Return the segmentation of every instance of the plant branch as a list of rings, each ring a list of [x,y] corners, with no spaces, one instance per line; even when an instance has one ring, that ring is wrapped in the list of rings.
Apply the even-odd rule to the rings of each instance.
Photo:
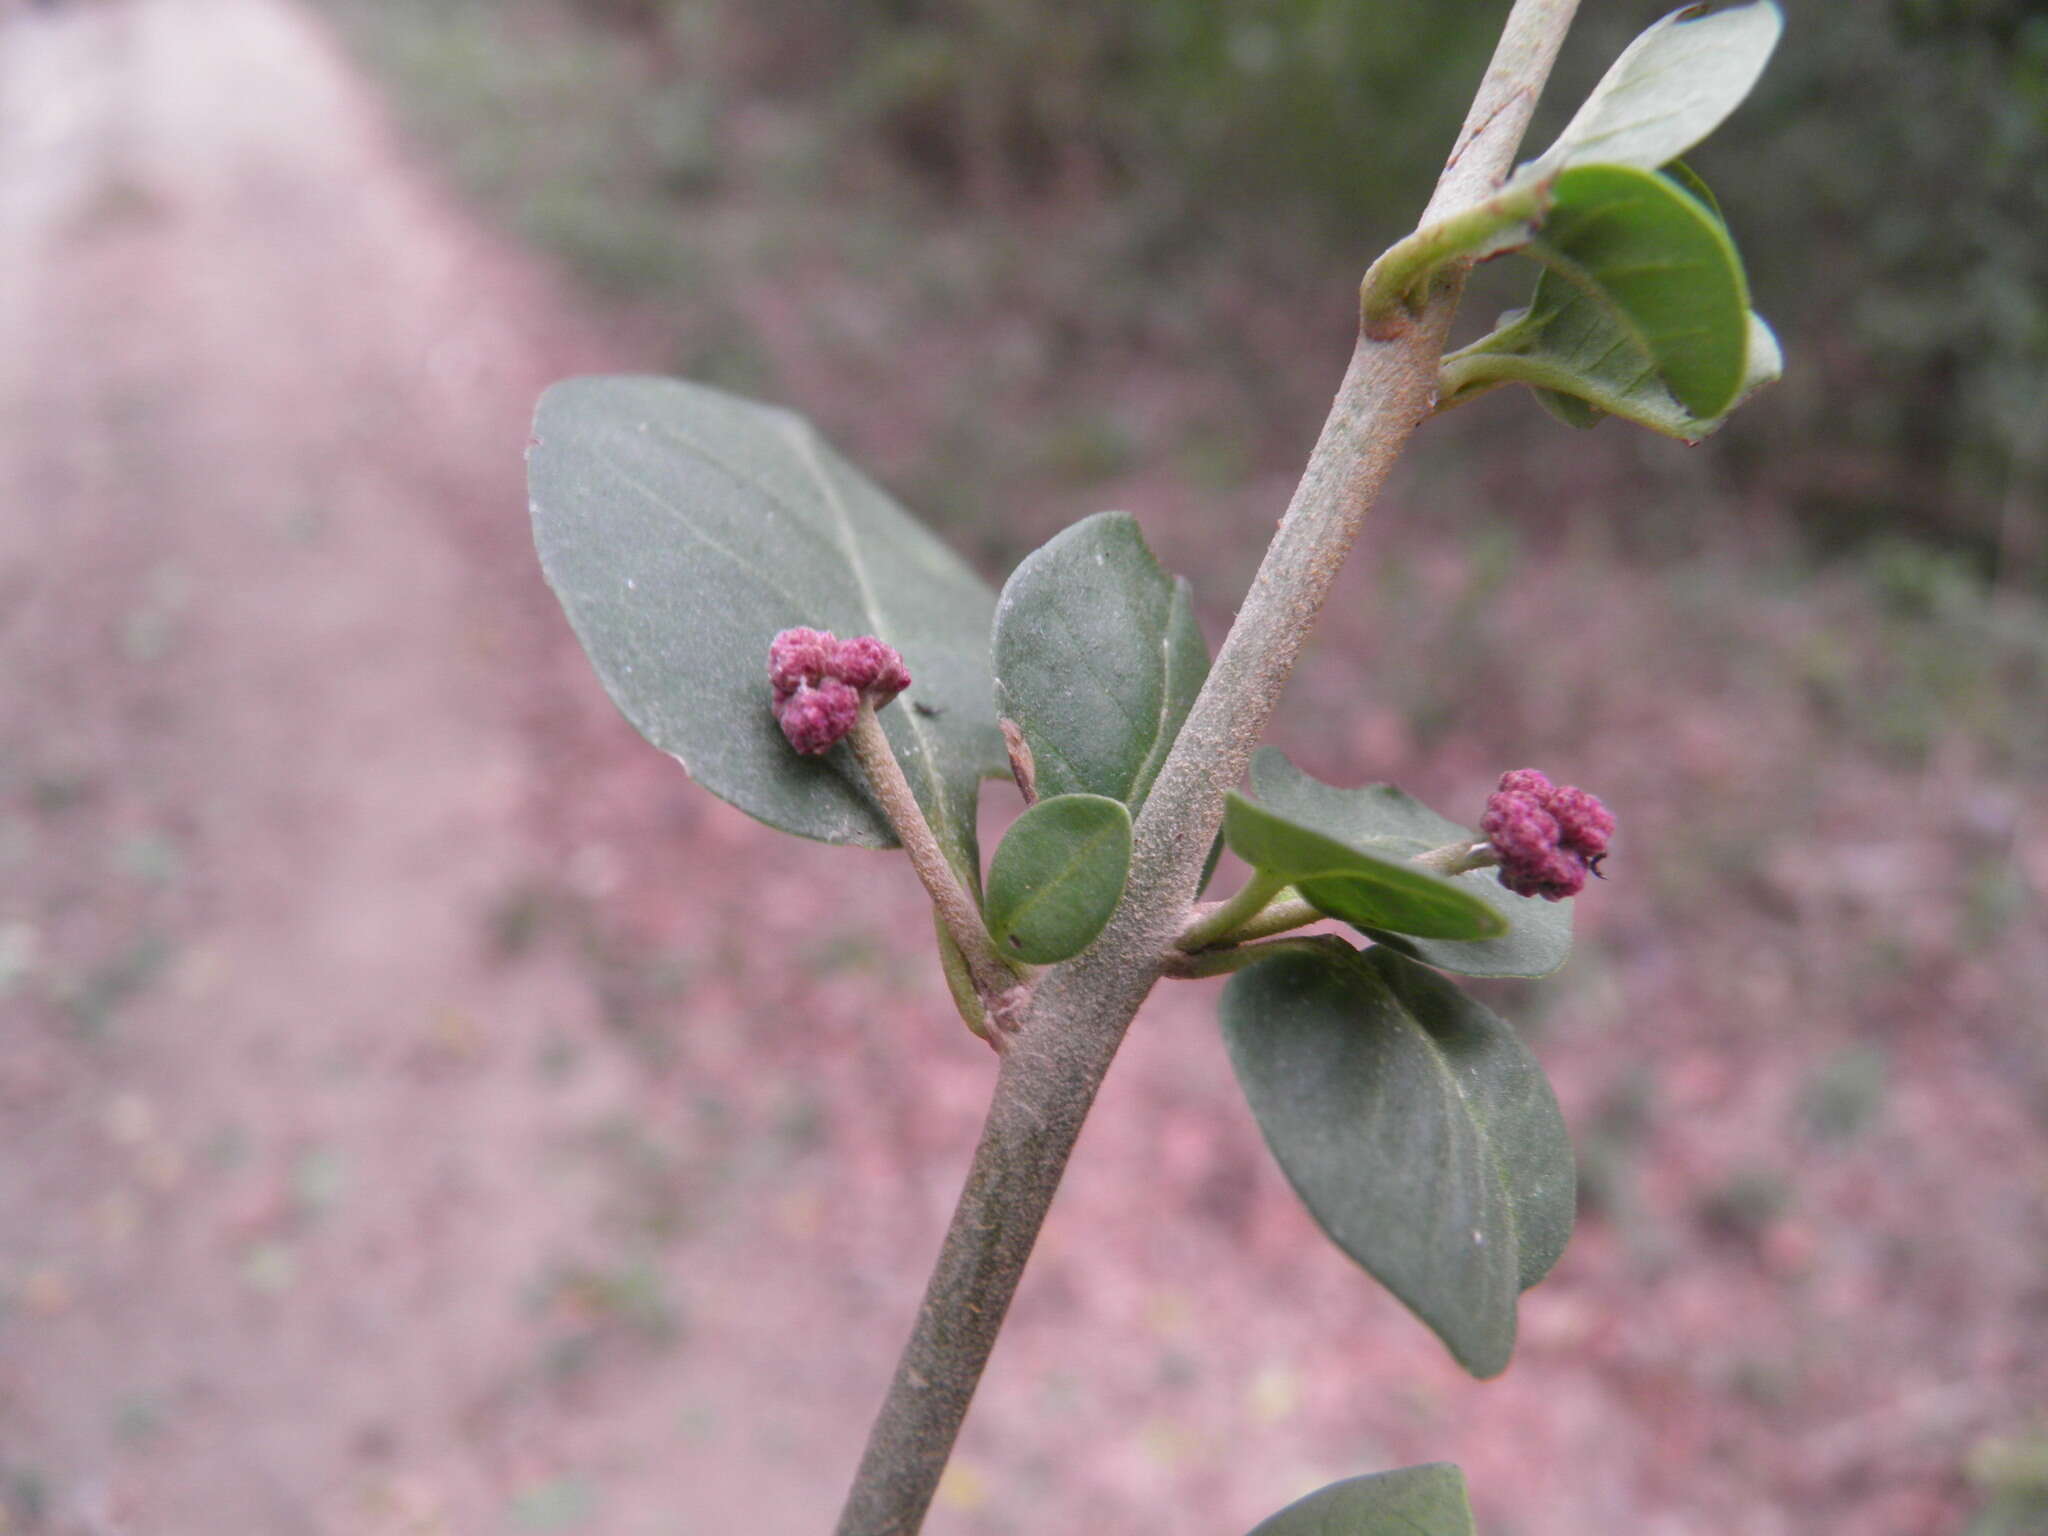
[[[1434,403],[1438,362],[1462,281],[1456,270],[1435,284],[1415,324],[1391,341],[1360,340],[1304,476],[1217,660],[1136,822],[1133,872],[1117,914],[1089,951],[1041,976],[1001,1061],[987,1123],[903,1356],[878,1416],[839,1524],[839,1536],[912,1536],[920,1526],[1080,1128],[1132,1018],[1156,982],[1197,891],[1228,787],[1239,781],[1369,506],[1406,440]],[[1488,195],[1507,173],[1578,0],[1516,0],[1498,47],[1422,223]]]
[[[1328,915],[1297,895],[1283,892],[1282,898],[1274,901],[1229,936],[1232,942],[1241,943],[1285,933],[1309,924],[1326,920]]]
[[[1501,861],[1498,853],[1486,839],[1465,839],[1415,855],[1411,861],[1439,875],[1452,876],[1485,868],[1497,867]]]
[[[1440,278],[1416,324],[1384,343],[1361,336],[1307,468],[1242,606],[1136,824],[1133,876],[1125,907],[1185,903],[1197,886],[1202,861],[1221,817],[1223,793],[1240,780],[1372,502],[1410,434],[1435,404],[1438,361],[1462,285],[1462,271],[1454,268]],[[1576,0],[1518,0],[1422,223],[1483,198],[1509,170],[1535,102],[1578,4]]]
[[[1167,962],[1164,974],[1172,979],[1204,979],[1233,973],[1271,955],[1291,952],[1356,954],[1354,947],[1340,936],[1328,934],[1276,938],[1254,943],[1235,944],[1174,957]]]
[[[941,850],[871,704],[863,699],[847,743],[931,899],[937,919],[964,959],[975,988],[990,1005],[1018,986],[1021,978],[997,953],[989,939],[978,908]]]
[[[1204,939],[1200,945],[1190,941],[1196,924],[1191,923],[1177,944],[1178,950],[1189,952],[1223,943],[1239,943],[1268,937],[1323,920],[1327,915],[1293,892],[1292,887],[1282,887],[1273,899],[1231,928]],[[1203,909],[1197,908],[1198,917]]]
[[[1285,888],[1285,882],[1276,877],[1254,871],[1242,888],[1229,899],[1196,909],[1176,940],[1176,949],[1189,952],[1206,948],[1235,936],[1238,929],[1264,911]]]
[[[1427,299],[1431,279],[1447,262],[1481,260],[1527,242],[1537,220],[1547,212],[1554,178],[1513,182],[1503,191],[1417,230],[1384,253],[1368,271],[1362,285],[1361,306],[1365,334],[1379,341],[1397,336]]]

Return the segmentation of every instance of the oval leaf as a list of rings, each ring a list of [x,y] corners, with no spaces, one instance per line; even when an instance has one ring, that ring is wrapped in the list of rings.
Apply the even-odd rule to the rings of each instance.
[[[677,758],[702,786],[771,826],[824,841],[887,848],[896,839],[839,749],[818,760],[791,751],[770,714],[766,652],[777,631],[797,624],[880,637],[904,654],[914,686],[881,717],[916,795],[949,857],[970,882],[979,873],[974,834],[978,780],[1007,770],[991,704],[987,636],[994,597],[968,567],[834,452],[800,416],[678,380],[598,376],[566,381],[548,389],[539,406],[528,464],[535,537],[544,571],[611,698],[649,741]]]
[[[1267,746],[1255,755],[1251,770],[1253,792],[1267,809],[1342,843],[1405,862],[1421,852],[1478,836],[1389,784],[1373,784],[1351,789],[1328,785],[1299,770],[1280,750]],[[1501,885],[1495,871],[1486,868],[1446,878],[1496,911],[1507,924],[1504,935],[1468,941],[1416,937],[1366,925],[1361,931],[1439,969],[1480,977],[1536,977],[1551,974],[1567,962],[1572,942],[1573,902],[1518,896]]]
[[[1123,893],[1129,870],[1132,841],[1130,814],[1121,802],[1100,795],[1068,794],[1039,801],[1015,821],[990,863],[985,915],[988,931],[1000,952],[1032,964],[1051,964],[1074,956],[1091,944],[1107,923]]]
[[[993,646],[997,710],[1021,728],[1032,750],[1040,794],[1093,793],[1122,801],[1135,811],[1142,803],[1209,670],[1207,647],[1192,612],[1188,585],[1162,570],[1130,514],[1106,511],[1071,526],[1025,559],[1006,583],[997,605]]]
[[[1549,261],[1528,308],[1505,315],[1493,332],[1444,360],[1443,397],[1452,404],[1504,381],[1528,383],[1546,409],[1570,425],[1587,429],[1611,413],[1690,443],[1712,434],[1731,410],[1782,373],[1782,355],[1768,326],[1742,303],[1742,374],[1733,396],[1712,416],[1688,409],[1668,386],[1646,331],[1621,307],[1628,294],[1601,291],[1593,282],[1590,269],[1540,242],[1530,252]],[[1673,206],[1709,233],[1726,231],[1709,190],[1689,168],[1676,161],[1658,173]],[[1728,306],[1720,303],[1721,323],[1728,321]],[[1711,242],[1695,242],[1696,251],[1704,254]],[[1733,274],[1741,282],[1739,260]]]
[[[1407,1015],[1418,1022],[1447,1062],[1465,1073],[1461,1088],[1488,1141],[1504,1180],[1515,1221],[1519,1289],[1527,1290],[1546,1276],[1565,1250],[1576,1211],[1576,1164],[1560,1108],[1539,1064],[1509,1025],[1446,978],[1384,950],[1375,950],[1362,962],[1374,966]]]
[[[1286,1507],[1257,1526],[1248,1536],[1473,1536],[1475,1529],[1462,1473],[1454,1464],[1436,1463],[1352,1478],[1327,1486]]]
[[[1653,170],[1682,155],[1716,128],[1753,89],[1782,32],[1782,15],[1770,0],[1727,6],[1690,5],[1671,13],[1643,32],[1619,57],[1549,149],[1533,165],[1546,172],[1596,162]]]
[[[1542,406],[1567,425],[1587,430],[1610,414],[1694,445],[1720,429],[1733,409],[1782,376],[1783,356],[1773,331],[1753,310],[1747,315],[1748,365],[1743,384],[1728,412],[1713,418],[1698,417],[1685,410],[1656,377],[1654,365],[1634,347],[1633,340],[1607,322],[1594,306],[1586,306],[1570,319],[1558,318],[1531,345],[1517,339],[1507,350],[1490,350],[1495,338],[1520,329],[1527,310],[1503,317],[1502,329],[1445,362],[1445,392],[1447,399],[1505,381],[1529,384]]]
[[[1559,178],[1550,217],[1528,251],[1547,266],[1529,313],[1537,320],[1574,305],[1589,305],[1620,333],[1630,338],[1677,401],[1698,418],[1723,416],[1740,394],[1748,364],[1748,292],[1740,261],[1720,219],[1668,176],[1621,166],[1577,166]]]
[[[1483,1378],[1505,1369],[1513,1349],[1517,1293],[1543,1276],[1562,1249],[1575,1201],[1574,1167],[1560,1112],[1535,1060],[1508,1026],[1444,978],[1383,948],[1347,958],[1297,950],[1278,954],[1234,975],[1222,996],[1222,1022],[1231,1061],[1262,1132],[1291,1183],[1325,1232],[1430,1327],[1468,1371]]]
[[[1320,911],[1356,925],[1431,938],[1465,940],[1496,938],[1508,933],[1509,923],[1495,908],[1458,883],[1407,862],[1407,854],[1371,852],[1315,830],[1233,791],[1227,796],[1223,831],[1229,847],[1254,868],[1293,886]]]

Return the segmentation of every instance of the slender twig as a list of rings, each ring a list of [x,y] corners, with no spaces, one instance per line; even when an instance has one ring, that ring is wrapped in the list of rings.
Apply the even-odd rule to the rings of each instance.
[[[840,1536],[910,1536],[919,1529],[1075,1140],[1130,1022],[1160,975],[1196,893],[1229,786],[1238,783],[1369,506],[1407,438],[1432,407],[1443,343],[1462,283],[1454,273],[1434,286],[1415,324],[1393,341],[1360,340],[1296,495],[1136,824],[1133,871],[1117,913],[1090,950],[1042,975],[1000,1065],[988,1119],[912,1331],[872,1431],[838,1528]],[[1517,0],[1423,223],[1487,195],[1507,172],[1578,0]]]
[[[1256,871],[1232,898],[1204,907],[1197,907],[1174,943],[1178,950],[1190,952],[1205,948],[1234,936],[1242,926],[1260,914],[1285,888],[1285,881]]]
[[[1262,959],[1281,953],[1355,953],[1354,946],[1335,934],[1275,938],[1255,943],[1234,944],[1197,953],[1176,955],[1167,961],[1163,975],[1175,979],[1203,979],[1230,974]]]
[[[1283,933],[1324,919],[1327,915],[1284,886],[1262,907],[1231,927],[1204,934],[1196,931],[1204,925],[1191,922],[1175,945],[1179,951],[1191,952],[1221,943],[1239,943]],[[1198,917],[1203,909],[1197,908]]]
[[[1527,241],[1536,223],[1549,211],[1555,176],[1530,180],[1519,179],[1501,192],[1424,227],[1394,245],[1371,266],[1361,286],[1362,323],[1367,337],[1384,340],[1398,335],[1427,297],[1428,276],[1447,261],[1460,257],[1479,258]]]
[[[1243,943],[1285,933],[1309,924],[1324,921],[1328,915],[1289,890],[1229,935],[1232,942]]]
[[[1496,867],[1501,863],[1499,853],[1485,839],[1464,839],[1415,855],[1410,861],[1440,875],[1451,876],[1486,868]]]
[[[992,1005],[1020,984],[1018,974],[998,955],[988,937],[977,906],[940,848],[871,704],[864,700],[846,742],[928,893],[939,922],[963,957],[976,990]]]

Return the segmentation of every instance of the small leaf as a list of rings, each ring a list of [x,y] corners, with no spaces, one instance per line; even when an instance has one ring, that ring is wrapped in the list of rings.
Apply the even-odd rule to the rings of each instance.
[[[1091,793],[1122,801],[1135,812],[1141,806],[1208,671],[1207,647],[1194,619],[1187,585],[1162,570],[1129,513],[1107,512],[1090,517],[1060,533],[1022,562],[1005,585],[997,605],[993,646],[997,710],[1021,727],[1033,753],[1039,794]]]
[[[974,883],[977,781],[1008,770],[991,703],[987,635],[993,595],[957,557],[829,448],[801,417],[693,384],[650,377],[570,379],[547,390],[537,412],[529,475],[536,542],[545,574],[613,701],[651,743],[676,757],[704,787],[773,827],[826,841],[887,848],[896,839],[840,749],[819,760],[792,752],[769,712],[767,645],[780,629],[800,625],[878,636],[902,652],[914,681],[910,692],[881,718],[928,820],[962,877]]]
[[[1347,789],[1325,784],[1300,771],[1278,750],[1267,746],[1255,755],[1251,770],[1253,792],[1267,809],[1342,843],[1404,862],[1425,851],[1478,837],[1476,833],[1441,816],[1401,790],[1382,783]],[[1370,937],[1441,969],[1480,977],[1534,977],[1552,974],[1568,960],[1572,940],[1573,904],[1516,895],[1501,885],[1494,869],[1482,869],[1446,878],[1492,908],[1506,921],[1506,932],[1498,937],[1468,941],[1403,936],[1371,925],[1362,928]]]
[[[1710,418],[1726,413],[1738,395],[1746,369],[1748,293],[1740,261],[1719,218],[1672,180],[1656,172],[1596,164],[1574,168],[1559,178],[1550,217],[1528,251],[1547,266],[1531,314],[1540,316],[1570,304],[1592,304],[1637,342],[1672,395],[1697,417]]]
[[[1612,167],[1581,167],[1560,178],[1558,212],[1528,253],[1547,263],[1529,308],[1506,315],[1492,333],[1444,360],[1444,397],[1453,404],[1501,381],[1533,385],[1542,403],[1571,426],[1590,427],[1609,412],[1689,442],[1707,437],[1734,407],[1781,374],[1782,361],[1774,335],[1747,306],[1746,283],[1717,211],[1689,189],[1699,180],[1680,164],[1654,176]]]
[[[1296,888],[1304,898],[1328,915],[1361,926],[1433,938],[1464,940],[1498,937],[1507,931],[1508,923],[1486,903],[1444,877],[1399,858],[1372,853],[1325,836],[1232,791],[1227,797],[1223,831],[1230,848],[1256,869]]]
[[[1658,168],[1660,174],[1671,180],[1701,203],[1725,227],[1726,222],[1717,198],[1706,181],[1683,160],[1675,159]]]
[[[1474,1525],[1461,1470],[1449,1463],[1435,1463],[1357,1477],[1331,1484],[1286,1507],[1257,1526],[1248,1536],[1474,1536]]]
[[[1229,1056],[1262,1132],[1294,1188],[1327,1234],[1434,1330],[1465,1369],[1483,1378],[1505,1369],[1513,1349],[1517,1293],[1548,1272],[1568,1235],[1575,1196],[1573,1158],[1554,1097],[1535,1060],[1508,1026],[1441,976],[1383,948],[1347,957],[1307,951],[1281,952],[1236,974],[1224,991],[1221,1012]]]
[[[1783,18],[1771,0],[1755,0],[1719,8],[1690,4],[1653,24],[1622,53],[1550,148],[1533,163],[1533,169],[1551,172],[1586,163],[1623,164],[1650,172],[1685,153],[1717,128],[1754,87],[1782,32]]]
[[[1090,794],[1067,794],[1041,800],[1017,819],[990,862],[985,922],[998,952],[1029,963],[1049,965],[1081,953],[1101,933],[1122,895],[1129,872],[1132,839],[1130,812],[1117,800]]]
[[[1589,430],[1608,416],[1609,412],[1576,395],[1535,386],[1531,392],[1543,408],[1556,419],[1578,430]],[[1682,160],[1674,160],[1660,168],[1660,174],[1670,179],[1693,196],[1726,227],[1717,198],[1705,181]],[[1668,391],[1652,381],[1647,388],[1652,395],[1671,404]],[[1753,385],[1741,392],[1743,397],[1761,385]],[[1547,273],[1539,279],[1539,288],[1550,277]],[[1752,324],[1759,324],[1752,311],[1748,318]],[[1575,296],[1567,293],[1564,302],[1572,302]]]
[[[1709,420],[1688,413],[1655,378],[1653,370],[1637,366],[1628,348],[1610,332],[1556,324],[1545,339],[1556,346],[1538,345],[1527,350],[1480,354],[1476,345],[1446,362],[1446,399],[1502,382],[1528,383],[1542,405],[1565,424],[1586,430],[1610,414],[1683,442],[1697,444],[1720,429],[1733,409],[1782,376],[1783,361],[1778,342],[1768,325],[1753,311],[1747,315],[1749,362],[1744,382],[1729,411]],[[1527,310],[1503,316],[1503,330],[1515,328]]]

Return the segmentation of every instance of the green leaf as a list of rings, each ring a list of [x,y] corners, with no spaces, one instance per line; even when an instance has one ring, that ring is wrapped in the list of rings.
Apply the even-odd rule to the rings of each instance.
[[[1477,838],[1478,834],[1441,816],[1401,790],[1382,783],[1347,789],[1325,784],[1300,771],[1278,750],[1267,746],[1255,755],[1251,770],[1252,791],[1267,809],[1343,844],[1403,862],[1434,848]],[[1537,977],[1557,971],[1570,955],[1574,904],[1516,895],[1501,885],[1494,869],[1484,869],[1444,878],[1495,910],[1505,922],[1507,932],[1497,937],[1467,941],[1404,936],[1370,924],[1361,927],[1370,937],[1441,969],[1482,977]]]
[[[993,648],[997,710],[1021,728],[1033,752],[1039,794],[1091,793],[1122,801],[1135,812],[1143,802],[1208,672],[1208,651],[1192,612],[1188,585],[1162,570],[1130,514],[1107,511],[1064,530],[1022,562],[1004,586],[996,610]]]
[[[1654,172],[1684,153],[1721,123],[1752,89],[1782,32],[1782,16],[1771,0],[1732,5],[1694,4],[1672,13],[1640,35],[1614,64],[1556,141],[1543,155],[1523,165],[1490,197],[1420,229],[1388,250],[1367,274],[1361,297],[1368,336],[1385,337],[1402,307],[1416,309],[1433,275],[1451,260],[1477,260],[1526,245],[1541,222],[1560,174],[1595,165]],[[1575,425],[1591,424],[1573,406],[1557,406]]]
[[[1540,316],[1571,305],[1591,305],[1638,344],[1671,394],[1694,415],[1709,419],[1724,414],[1735,402],[1746,372],[1748,292],[1740,261],[1720,219],[1671,179],[1658,173],[1619,166],[1589,165],[1567,170],[1558,180],[1550,217],[1528,251],[1546,265],[1531,312]]]
[[[613,701],[651,743],[676,757],[703,786],[768,825],[827,842],[893,847],[896,839],[840,747],[820,760],[792,752],[771,715],[765,662],[771,637],[795,624],[880,637],[903,653],[914,684],[881,718],[925,814],[962,878],[978,886],[975,822],[978,779],[1008,771],[991,703],[987,637],[993,594],[961,561],[839,456],[798,416],[686,382],[642,377],[588,377],[554,385],[540,402],[528,468],[535,536],[544,572]]]
[[[1473,1536],[1475,1529],[1461,1470],[1449,1463],[1435,1463],[1357,1477],[1329,1485],[1286,1507],[1257,1526],[1248,1536]]]
[[[1720,7],[1690,5],[1673,12],[1647,29],[1623,52],[1553,144],[1528,169],[1546,173],[1589,163],[1628,165],[1650,172],[1679,157],[1716,128],[1752,90],[1777,42],[1784,24],[1779,9],[1768,0]]]
[[[1399,858],[1369,852],[1323,835],[1233,791],[1227,796],[1223,830],[1230,848],[1254,868],[1289,885],[1325,914],[1361,926],[1433,938],[1468,940],[1501,936],[1508,923],[1488,904],[1446,878]]]
[[[1717,211],[1689,190],[1698,180],[1681,164],[1654,175],[1613,167],[1581,167],[1560,178],[1557,210],[1529,253],[1546,263],[1529,308],[1506,315],[1492,333],[1444,360],[1443,397],[1452,404],[1504,381],[1529,383],[1545,406],[1573,426],[1589,427],[1609,412],[1689,442],[1714,432],[1731,409],[1781,374],[1782,358],[1769,327],[1747,307],[1746,283]]]
[[[995,854],[989,869],[986,915],[987,929],[999,952],[1029,963],[1051,964],[1074,956],[1091,944],[1107,923],[1123,893],[1130,866],[1132,835],[1130,813],[1120,801],[1093,794],[1067,794],[1040,800],[1017,819]]]
[[[1562,1251],[1574,1211],[1575,1177],[1571,1151],[1554,1097],[1535,1060],[1505,1023],[1438,974],[1382,948],[1349,957],[1301,951],[1281,952],[1236,974],[1224,991],[1221,1010],[1227,1049],[1260,1129],[1297,1193],[1329,1236],[1437,1333],[1463,1367],[1482,1378],[1504,1370],[1513,1349],[1517,1293],[1542,1278]]]
[[[1540,405],[1552,416],[1575,429],[1589,430],[1611,413],[1578,396],[1543,387],[1533,387],[1532,392]],[[1705,181],[1684,160],[1673,160],[1660,168],[1660,172],[1694,197],[1726,227],[1717,198]],[[1662,386],[1653,382],[1647,386],[1652,396],[1676,406]],[[1563,300],[1570,303],[1575,296],[1567,291]],[[1760,324],[1752,311],[1748,318],[1754,324]],[[1550,277],[1547,273],[1539,281],[1539,288]],[[1745,396],[1760,384],[1744,390]],[[1593,319],[1597,325],[1599,318],[1596,314]]]
[[[1725,227],[1726,221],[1716,196],[1704,179],[1686,161],[1675,159],[1658,168],[1659,173],[1672,181],[1702,204]]]
[[[1694,445],[1719,430],[1733,409],[1782,375],[1783,361],[1777,338],[1766,323],[1753,310],[1745,317],[1749,334],[1748,365],[1743,384],[1730,410],[1715,418],[1700,418],[1686,411],[1612,333],[1559,323],[1546,338],[1551,344],[1519,353],[1497,353],[1478,359],[1469,368],[1460,357],[1446,362],[1445,398],[1504,382],[1525,382],[1548,411],[1569,426],[1588,430],[1609,414]],[[1518,311],[1503,317],[1503,327],[1514,326],[1528,311]]]

